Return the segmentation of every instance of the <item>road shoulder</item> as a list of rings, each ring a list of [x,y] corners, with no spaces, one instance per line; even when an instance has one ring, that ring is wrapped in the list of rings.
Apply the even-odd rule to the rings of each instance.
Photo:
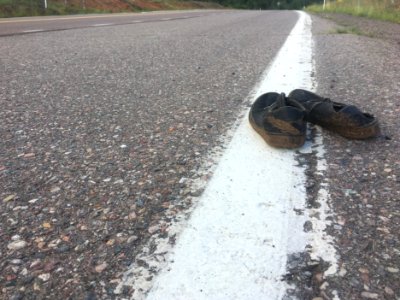
[[[400,25],[348,16],[329,16],[334,19],[337,23],[313,15],[316,71],[318,86],[318,93],[337,101],[356,105],[365,111],[374,114],[380,122],[382,135],[375,139],[364,141],[351,141],[329,132],[323,131],[328,169],[326,173],[331,201],[336,217],[328,232],[335,237],[339,258],[339,273],[330,277],[319,285],[317,295],[326,299],[335,299],[331,291],[337,291],[339,299],[397,299],[400,295],[400,272],[398,267],[400,263],[400,245],[398,233],[400,222],[399,182],[400,164],[398,157],[400,150],[398,129],[400,125],[398,117],[400,109],[400,66],[397,62],[399,50],[398,38],[400,30]],[[341,32],[344,25],[348,27],[357,26],[360,32]]]

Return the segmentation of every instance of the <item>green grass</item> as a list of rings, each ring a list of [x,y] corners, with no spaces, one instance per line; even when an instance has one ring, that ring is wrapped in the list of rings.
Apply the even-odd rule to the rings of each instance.
[[[18,17],[29,16],[52,15],[81,14],[90,13],[106,13],[111,12],[106,10],[88,9],[83,9],[79,7],[73,6],[69,6],[67,7],[60,3],[48,1],[48,8],[44,11],[43,1],[31,0],[0,0],[0,17]]]
[[[400,0],[351,0],[331,1],[327,1],[326,5],[324,10],[323,5],[312,5],[307,7],[306,9],[311,12],[320,13],[328,12],[349,14],[352,15],[365,17],[393,22],[400,23]]]
[[[363,34],[358,28],[352,27],[340,27],[342,28],[338,28],[334,31],[331,33],[342,34],[348,34],[363,35]]]

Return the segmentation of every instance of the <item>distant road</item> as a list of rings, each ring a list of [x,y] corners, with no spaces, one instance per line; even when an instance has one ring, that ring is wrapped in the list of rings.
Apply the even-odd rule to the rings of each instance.
[[[14,18],[0,19],[0,36],[24,34],[40,32],[64,30],[80,28],[109,26],[139,23],[150,22],[158,22],[183,19],[194,18],[221,12],[221,10],[190,10],[186,11],[165,11],[142,13],[132,13],[110,14],[57,16],[35,17]]]

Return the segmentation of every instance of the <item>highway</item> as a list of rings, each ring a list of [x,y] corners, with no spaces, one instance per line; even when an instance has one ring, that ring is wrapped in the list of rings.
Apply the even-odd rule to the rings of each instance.
[[[391,34],[400,27],[361,18],[349,17],[362,34],[342,33],[347,27],[321,17],[293,11],[200,10],[104,15],[89,15],[0,19],[0,248],[0,299],[147,299],[204,299],[397,299],[400,295],[399,185],[400,169],[399,119],[400,69],[398,62],[398,44],[392,40],[364,33],[365,28],[375,28]],[[248,110],[257,95],[267,91],[287,92],[296,88],[307,88],[333,100],[356,105],[379,118],[382,135],[367,141],[349,140],[323,129],[309,124],[305,146],[295,150],[272,149],[252,130],[247,121]]]
[[[150,22],[160,22],[174,20],[180,20],[190,18],[194,18],[208,15],[219,12],[218,11],[208,10],[197,10],[193,11],[185,11],[181,12],[171,11],[155,12],[133,13],[108,14],[92,15],[53,16],[41,17],[27,17],[7,19],[0,19],[0,36],[33,33],[48,31],[56,31],[92,27],[110,26],[141,23]]]

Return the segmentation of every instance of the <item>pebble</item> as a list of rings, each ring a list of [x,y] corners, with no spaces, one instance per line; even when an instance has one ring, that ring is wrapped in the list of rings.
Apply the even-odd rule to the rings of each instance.
[[[361,293],[361,295],[363,298],[372,299],[378,299],[379,295],[378,294],[364,291],[364,292]]]
[[[19,265],[23,263],[24,262],[20,259],[13,259],[9,262],[14,265]]]
[[[38,278],[45,282],[49,280],[50,279],[50,275],[49,273],[46,273],[39,275]]]
[[[156,225],[149,227],[148,230],[149,233],[152,234],[159,230],[159,226],[157,225]]]
[[[12,242],[6,246],[10,250],[18,250],[24,248],[28,245],[27,242],[23,241],[24,240],[20,240]]]
[[[399,271],[399,269],[397,268],[391,267],[387,267],[387,271],[389,271],[391,273],[398,273]]]
[[[10,195],[3,199],[3,202],[8,202],[15,199],[16,195],[14,194],[12,195]]]
[[[61,190],[60,187],[54,187],[49,191],[52,193],[56,193],[60,191]]]
[[[12,241],[16,241],[21,240],[21,236],[17,234],[18,235],[13,235],[11,238]]]
[[[95,267],[95,271],[98,273],[102,273],[107,267],[109,265],[105,262],[104,262],[100,264]]]
[[[135,236],[131,236],[127,239],[127,243],[131,243],[137,240],[138,238],[138,237],[134,235]]]
[[[386,286],[384,290],[386,294],[393,296],[394,295],[394,291],[390,288]]]

